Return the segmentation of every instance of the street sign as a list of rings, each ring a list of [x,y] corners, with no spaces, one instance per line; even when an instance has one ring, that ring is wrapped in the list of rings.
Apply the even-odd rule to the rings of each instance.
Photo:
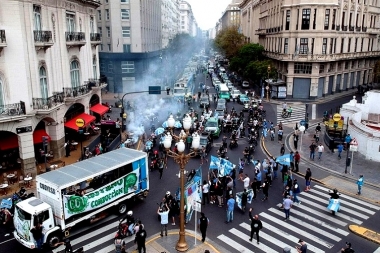
[[[84,119],[80,118],[76,119],[76,123],[75,121],[77,127],[80,128],[84,127],[85,123]]]
[[[161,93],[161,86],[149,86],[149,94],[156,94],[160,95]]]
[[[341,115],[339,113],[335,113],[333,116],[333,119],[336,123],[336,121],[340,121],[341,119]]]
[[[350,143],[350,151],[355,152],[358,150],[358,143],[355,137]]]

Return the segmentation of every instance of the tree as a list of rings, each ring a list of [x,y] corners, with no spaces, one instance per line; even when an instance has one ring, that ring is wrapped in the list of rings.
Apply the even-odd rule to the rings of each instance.
[[[254,60],[256,61],[252,61],[245,67],[243,75],[248,78],[257,82],[259,82],[261,78],[262,79],[267,79],[268,77],[268,66],[270,66],[269,77],[270,78],[274,78],[277,72],[277,71],[273,64],[270,60],[262,60],[264,61]]]
[[[242,46],[239,50],[236,56],[231,59],[230,64],[230,68],[238,71],[243,69],[252,61],[259,61],[264,59],[265,58],[263,55],[264,47],[259,44],[250,43]]]
[[[229,59],[230,59],[237,54],[239,50],[244,43],[244,35],[238,32],[238,27],[234,26],[232,26],[221,30],[216,36],[215,39],[215,46]]]

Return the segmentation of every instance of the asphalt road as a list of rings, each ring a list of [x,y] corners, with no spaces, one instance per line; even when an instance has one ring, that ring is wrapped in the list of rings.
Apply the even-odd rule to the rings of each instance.
[[[231,252],[280,252],[282,247],[281,241],[292,247],[293,251],[296,244],[295,239],[301,238],[317,248],[311,252],[327,252],[336,253],[343,246],[345,241],[350,241],[358,252],[371,253],[378,247],[374,244],[349,233],[347,229],[348,222],[342,215],[353,217],[364,225],[374,229],[378,228],[374,224],[379,224],[380,216],[378,210],[373,210],[372,216],[360,210],[356,213],[348,209],[343,209],[342,213],[333,218],[327,210],[322,210],[327,204],[327,195],[323,196],[323,190],[317,188],[315,193],[301,195],[302,204],[295,207],[294,215],[296,219],[286,224],[287,228],[281,226],[283,217],[282,211],[275,206],[281,202],[282,184],[277,178],[269,191],[269,200],[264,202],[260,200],[263,193],[259,192],[259,200],[254,201],[251,205],[254,209],[254,214],[259,214],[264,224],[264,228],[261,233],[261,243],[259,247],[255,242],[251,243],[247,240],[250,232],[244,228],[249,224],[248,213],[243,214],[236,207],[233,222],[229,224],[224,224],[226,212],[224,208],[209,204],[202,206],[202,210],[210,220],[207,236],[212,240]],[[131,203],[130,209],[134,211],[134,216],[142,220],[149,236],[159,234],[160,224],[157,218],[157,204],[168,190],[174,193],[179,185],[178,173],[179,167],[173,160],[169,159],[168,169],[164,171],[163,177],[160,181],[158,171],[153,171],[150,175],[150,192],[145,201]],[[118,217],[113,216],[92,226],[83,225],[76,235],[72,235],[74,249],[80,246],[87,245],[86,253],[91,252],[104,253],[113,252],[112,239],[117,229]],[[12,236],[5,237],[3,228],[0,232],[0,245],[2,252],[17,253],[30,252],[15,241]],[[238,148],[228,152],[231,162],[237,164],[247,143],[244,139],[240,139]],[[200,164],[199,158],[192,158],[186,166],[186,171],[199,168]],[[328,105],[318,106],[318,112],[323,111],[347,100],[339,99]],[[264,105],[266,110],[268,119],[275,118],[276,112],[274,106]],[[262,160],[265,156],[260,148],[256,148],[255,159]],[[249,165],[244,171],[252,178],[254,174],[253,165]],[[243,183],[238,180],[235,192],[243,191]],[[194,230],[194,215],[192,220],[186,225],[186,229]],[[230,102],[228,108],[235,107],[239,113],[241,106]],[[204,177],[209,172],[206,164],[201,167]],[[199,74],[196,83],[204,82],[204,77]],[[328,173],[312,167],[313,173]],[[327,233],[334,233],[341,228],[341,234],[332,236]],[[217,147],[213,147],[210,154],[215,156]],[[125,238],[130,247],[133,238]],[[216,145],[221,142],[221,137],[213,142]],[[169,224],[169,228],[178,228],[178,219],[176,227]],[[318,197],[326,201],[326,203],[318,201]],[[207,85],[211,86],[211,81],[207,79]],[[361,204],[352,201],[353,206]],[[314,208],[322,205],[322,209]],[[362,216],[355,216],[358,212]],[[213,88],[210,93],[214,93]],[[303,184],[303,180],[298,179]],[[365,209],[365,205],[360,205]]]

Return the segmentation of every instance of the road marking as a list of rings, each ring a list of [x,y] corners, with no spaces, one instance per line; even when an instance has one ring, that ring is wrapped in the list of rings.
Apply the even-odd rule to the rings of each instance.
[[[349,210],[344,207],[345,206],[340,205],[340,211],[347,211],[352,214],[366,220],[367,219],[369,219],[369,216],[356,212],[352,212],[352,210]],[[302,192],[301,195],[310,197],[311,198],[322,203],[326,203],[327,202],[326,199],[323,199],[318,197],[305,192]],[[351,217],[346,215],[348,217],[351,219],[351,218]],[[340,213],[341,217],[343,214]],[[355,219],[356,218],[352,218],[353,219]]]
[[[264,244],[261,243],[259,244],[258,245],[254,239],[251,243],[248,239],[251,236],[238,230],[234,228],[233,228],[228,231],[230,232],[237,236],[246,241],[251,245],[249,246],[253,246],[263,251],[263,252],[270,253],[276,253],[279,251],[273,250],[273,249],[269,247]]]
[[[349,232],[346,231],[331,225],[322,221],[318,219],[316,219],[300,211],[299,211],[294,208],[292,208],[291,212],[298,215],[299,216],[301,216],[309,221],[311,221],[318,224],[319,225],[334,231],[339,233],[345,236],[349,235]],[[315,210],[312,210],[314,211],[310,213],[316,214]],[[282,205],[280,204],[276,205],[279,207]],[[298,210],[299,205],[298,204],[297,208]],[[328,217],[331,218],[331,217],[332,216]],[[281,213],[283,214],[282,211]]]
[[[102,238],[101,241],[103,242],[99,243],[98,243],[92,247],[90,242],[90,247],[87,246],[89,245],[84,246],[84,251],[85,253],[87,249],[88,250],[101,244],[102,243],[107,241],[107,239],[111,241],[112,243],[106,247],[103,248],[95,252],[96,253],[114,252],[115,248],[114,241],[113,243],[114,236],[110,235],[113,237],[110,239],[106,238]],[[123,240],[125,243],[126,244],[134,240],[134,236],[130,236],[132,237],[124,238]]]
[[[380,253],[380,247],[376,249],[373,253]]]
[[[315,204],[315,202],[307,200],[307,199],[302,198],[298,197],[299,200],[305,203],[307,203],[313,206],[313,208],[320,209],[326,211],[330,211],[327,209],[327,205],[325,206],[323,206]],[[335,214],[335,216],[340,217],[342,218],[350,221],[360,225],[361,223],[362,225],[362,221],[356,219],[338,212],[338,213]],[[304,194],[303,196],[305,196]]]
[[[328,236],[329,237],[333,240],[338,242],[339,240],[340,242],[341,238],[332,234],[313,225],[292,216],[291,218],[291,222],[294,223],[298,224],[306,228],[310,231],[310,230],[320,234],[324,236]],[[284,217],[284,212],[274,208],[270,208],[267,210],[278,215]],[[292,209],[291,212],[293,211]]]
[[[341,195],[342,198],[345,198],[351,201],[358,203],[362,205],[367,206],[371,208],[376,210],[380,210],[380,206],[374,205],[364,201],[360,200],[356,198],[351,197],[347,195]],[[326,188],[318,185],[315,185],[314,187],[322,190],[326,192],[328,192],[329,189]]]
[[[348,202],[347,202],[341,198],[341,204],[343,204],[343,206],[349,206],[354,208],[363,212],[370,213],[368,214],[373,215],[377,212],[369,210],[366,208],[361,207],[356,204],[355,204]],[[316,189],[311,189],[310,191],[317,194],[322,196],[326,196],[326,194],[315,190]]]
[[[298,228],[291,225],[289,224],[292,223],[292,217],[289,218],[291,219],[287,222],[285,222],[274,217],[270,215],[263,212],[259,214],[260,216],[265,218],[275,223],[284,227],[288,230],[292,231],[296,233],[302,233],[302,229]],[[309,233],[304,233],[303,235],[304,237],[316,242],[321,245],[330,249],[334,246],[334,245],[320,238]]]
[[[231,239],[223,234],[222,234],[217,237],[217,238],[230,246],[239,252],[250,253],[254,253],[254,252],[245,247]]]

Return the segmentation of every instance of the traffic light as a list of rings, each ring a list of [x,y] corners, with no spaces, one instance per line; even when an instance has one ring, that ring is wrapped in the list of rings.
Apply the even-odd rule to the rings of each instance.
[[[42,136],[42,138],[43,146],[46,147],[48,146],[48,137],[46,136]]]

